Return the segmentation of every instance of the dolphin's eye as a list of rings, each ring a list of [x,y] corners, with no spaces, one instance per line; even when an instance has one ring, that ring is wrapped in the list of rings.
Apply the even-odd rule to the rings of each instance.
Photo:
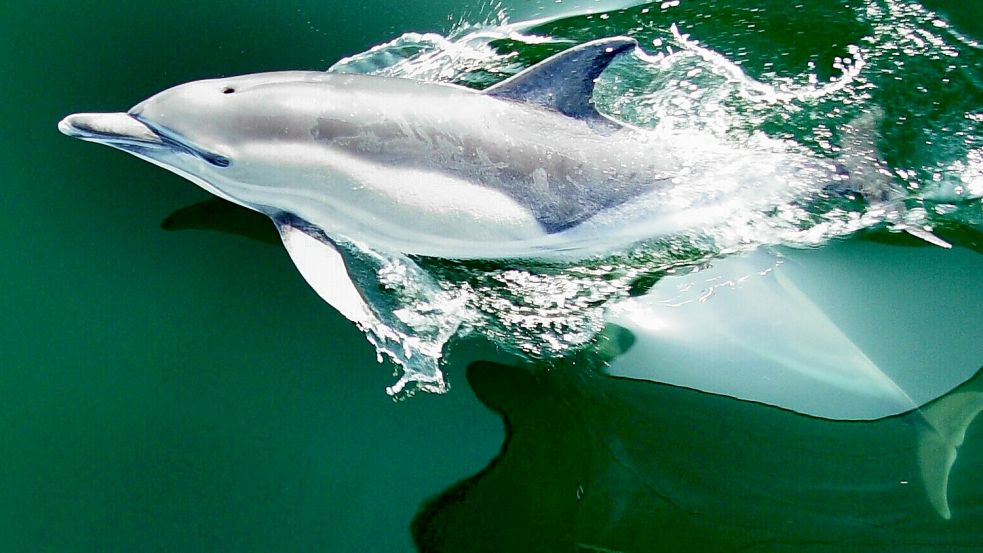
[[[214,166],[222,168],[228,167],[230,164],[230,160],[224,156],[219,155],[215,154],[206,154],[201,156],[204,160]]]
[[[223,94],[231,94],[235,92],[235,88],[231,87],[225,87],[223,90]]]

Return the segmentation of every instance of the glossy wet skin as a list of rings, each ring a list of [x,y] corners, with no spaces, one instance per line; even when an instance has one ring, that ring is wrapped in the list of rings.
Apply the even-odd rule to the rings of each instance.
[[[60,126],[66,134],[120,148],[186,177],[216,195],[274,217],[286,212],[309,222],[337,240],[360,243],[383,251],[451,258],[544,257],[602,254],[655,235],[716,224],[734,211],[769,207],[775,198],[793,196],[836,177],[833,165],[784,151],[749,151],[703,135],[661,135],[613,124],[604,128],[532,103],[492,96],[456,86],[392,78],[312,72],[279,72],[193,82],[168,89],[134,106],[127,114],[82,114],[68,117]]]
[[[438,172],[503,193],[530,210],[549,233],[573,226],[605,208],[615,206],[651,188],[664,172],[649,159],[649,149],[626,148],[625,140],[610,133],[598,133],[580,121],[546,112],[541,108],[498,100],[458,87],[398,79],[317,73],[285,72],[190,83],[170,89],[132,108],[129,114],[166,134],[183,137],[183,142],[204,145],[229,157],[257,142],[306,148],[315,145],[331,152],[343,152],[369,164],[413,170]]]
[[[192,82],[168,89],[132,107],[127,113],[163,135],[173,137],[182,143],[197,146],[231,158],[242,144],[259,139],[279,140],[294,139],[308,135],[310,131],[293,118],[290,111],[278,111],[279,103],[271,99],[270,87],[319,82],[324,74],[309,72],[278,72]],[[329,102],[333,99],[328,97],[323,100]]]
[[[452,256],[467,257],[466,248],[482,257],[480,245],[487,242],[495,250],[500,242],[530,241],[575,225],[599,211],[617,205],[651,188],[659,179],[648,178],[655,170],[639,148],[634,155],[618,140],[596,133],[586,123],[533,106],[496,99],[459,87],[397,79],[305,72],[285,72],[196,82],[174,87],[134,106],[128,114],[147,128],[138,128],[114,114],[117,135],[85,132],[91,126],[80,115],[67,118],[61,125],[67,134],[121,148],[181,174],[229,200],[271,214],[278,211],[292,212],[338,236],[382,244],[405,253],[446,254],[448,236],[461,236],[469,243],[449,248]],[[153,145],[143,138],[147,134],[158,138]],[[502,248],[492,255],[508,255]]]

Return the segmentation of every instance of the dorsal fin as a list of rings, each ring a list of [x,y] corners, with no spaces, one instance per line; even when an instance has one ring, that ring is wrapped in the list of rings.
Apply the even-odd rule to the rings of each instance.
[[[620,54],[638,46],[636,39],[622,36],[602,39],[582,44],[559,53],[485,90],[486,95],[537,104],[571,117],[592,121],[605,120],[596,110],[591,101],[595,81],[605,68]]]

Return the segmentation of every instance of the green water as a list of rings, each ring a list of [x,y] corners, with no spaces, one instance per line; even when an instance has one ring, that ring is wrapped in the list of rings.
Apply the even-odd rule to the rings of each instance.
[[[0,344],[0,551],[403,551],[412,549],[408,525],[422,500],[479,469],[498,451],[503,434],[501,421],[478,404],[465,385],[446,397],[429,396],[396,405],[385,393],[393,369],[379,364],[360,332],[318,299],[296,272],[282,247],[211,233],[166,233],[158,225],[170,212],[208,196],[187,182],[128,156],[69,140],[54,129],[59,118],[74,110],[114,110],[173,83],[212,75],[295,67],[314,69],[388,38],[405,26],[441,29],[451,5],[405,14],[370,4],[301,3],[271,7],[189,2],[84,5],[69,3],[7,5],[0,16],[2,95],[4,187],[2,231],[3,318]]]
[[[447,33],[460,18],[495,12],[486,5],[437,0],[421,4],[308,2],[252,4],[182,2],[12,5],[0,12],[0,113],[5,124],[0,155],[4,169],[0,354],[0,551],[414,551],[727,551],[946,551],[983,549],[983,425],[970,426],[948,489],[954,518],[943,521],[928,503],[917,472],[917,414],[868,423],[821,421],[770,407],[665,386],[602,376],[598,358],[584,354],[546,369],[522,366],[477,338],[451,345],[445,370],[453,389],[443,396],[422,394],[395,404],[383,391],[395,378],[357,329],[315,297],[280,247],[233,233],[163,231],[159,225],[171,212],[209,197],[186,181],[117,151],[69,140],[54,129],[60,117],[75,111],[118,111],[170,85],[199,78],[277,69],[319,69],[411,30]],[[730,33],[754,3],[696,2],[684,5],[686,17],[715,22],[693,30],[711,48],[738,50],[745,36]],[[793,21],[805,60],[833,58],[845,42],[863,35],[866,29],[830,6],[825,26]],[[978,203],[940,231],[963,252],[950,270],[980,270]],[[578,37],[628,31],[640,8],[604,19],[574,19],[541,30]],[[900,166],[934,166],[921,141],[927,125],[897,129],[889,156]],[[979,5],[932,1],[963,34],[981,39]],[[896,242],[871,261],[872,286],[883,267],[897,267],[919,243],[883,233],[877,239]],[[983,103],[978,87],[944,91],[943,114],[979,112]],[[943,284],[937,297],[959,303],[963,312],[979,307],[979,290],[947,290]],[[750,73],[765,71],[770,46],[766,34],[743,59]],[[557,13],[555,3],[516,2],[514,18]],[[919,100],[894,91],[894,111]],[[979,328],[952,327],[941,333],[979,333]],[[532,46],[522,53],[531,59],[545,54]]]

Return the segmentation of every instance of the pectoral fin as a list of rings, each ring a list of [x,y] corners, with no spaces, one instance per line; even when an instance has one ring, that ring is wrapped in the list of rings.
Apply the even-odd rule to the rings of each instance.
[[[358,324],[366,324],[375,319],[374,314],[352,281],[344,258],[336,245],[322,233],[305,225],[300,221],[290,217],[279,217],[274,219],[282,240],[292,260],[304,278],[323,300],[330,304],[348,319]]]

